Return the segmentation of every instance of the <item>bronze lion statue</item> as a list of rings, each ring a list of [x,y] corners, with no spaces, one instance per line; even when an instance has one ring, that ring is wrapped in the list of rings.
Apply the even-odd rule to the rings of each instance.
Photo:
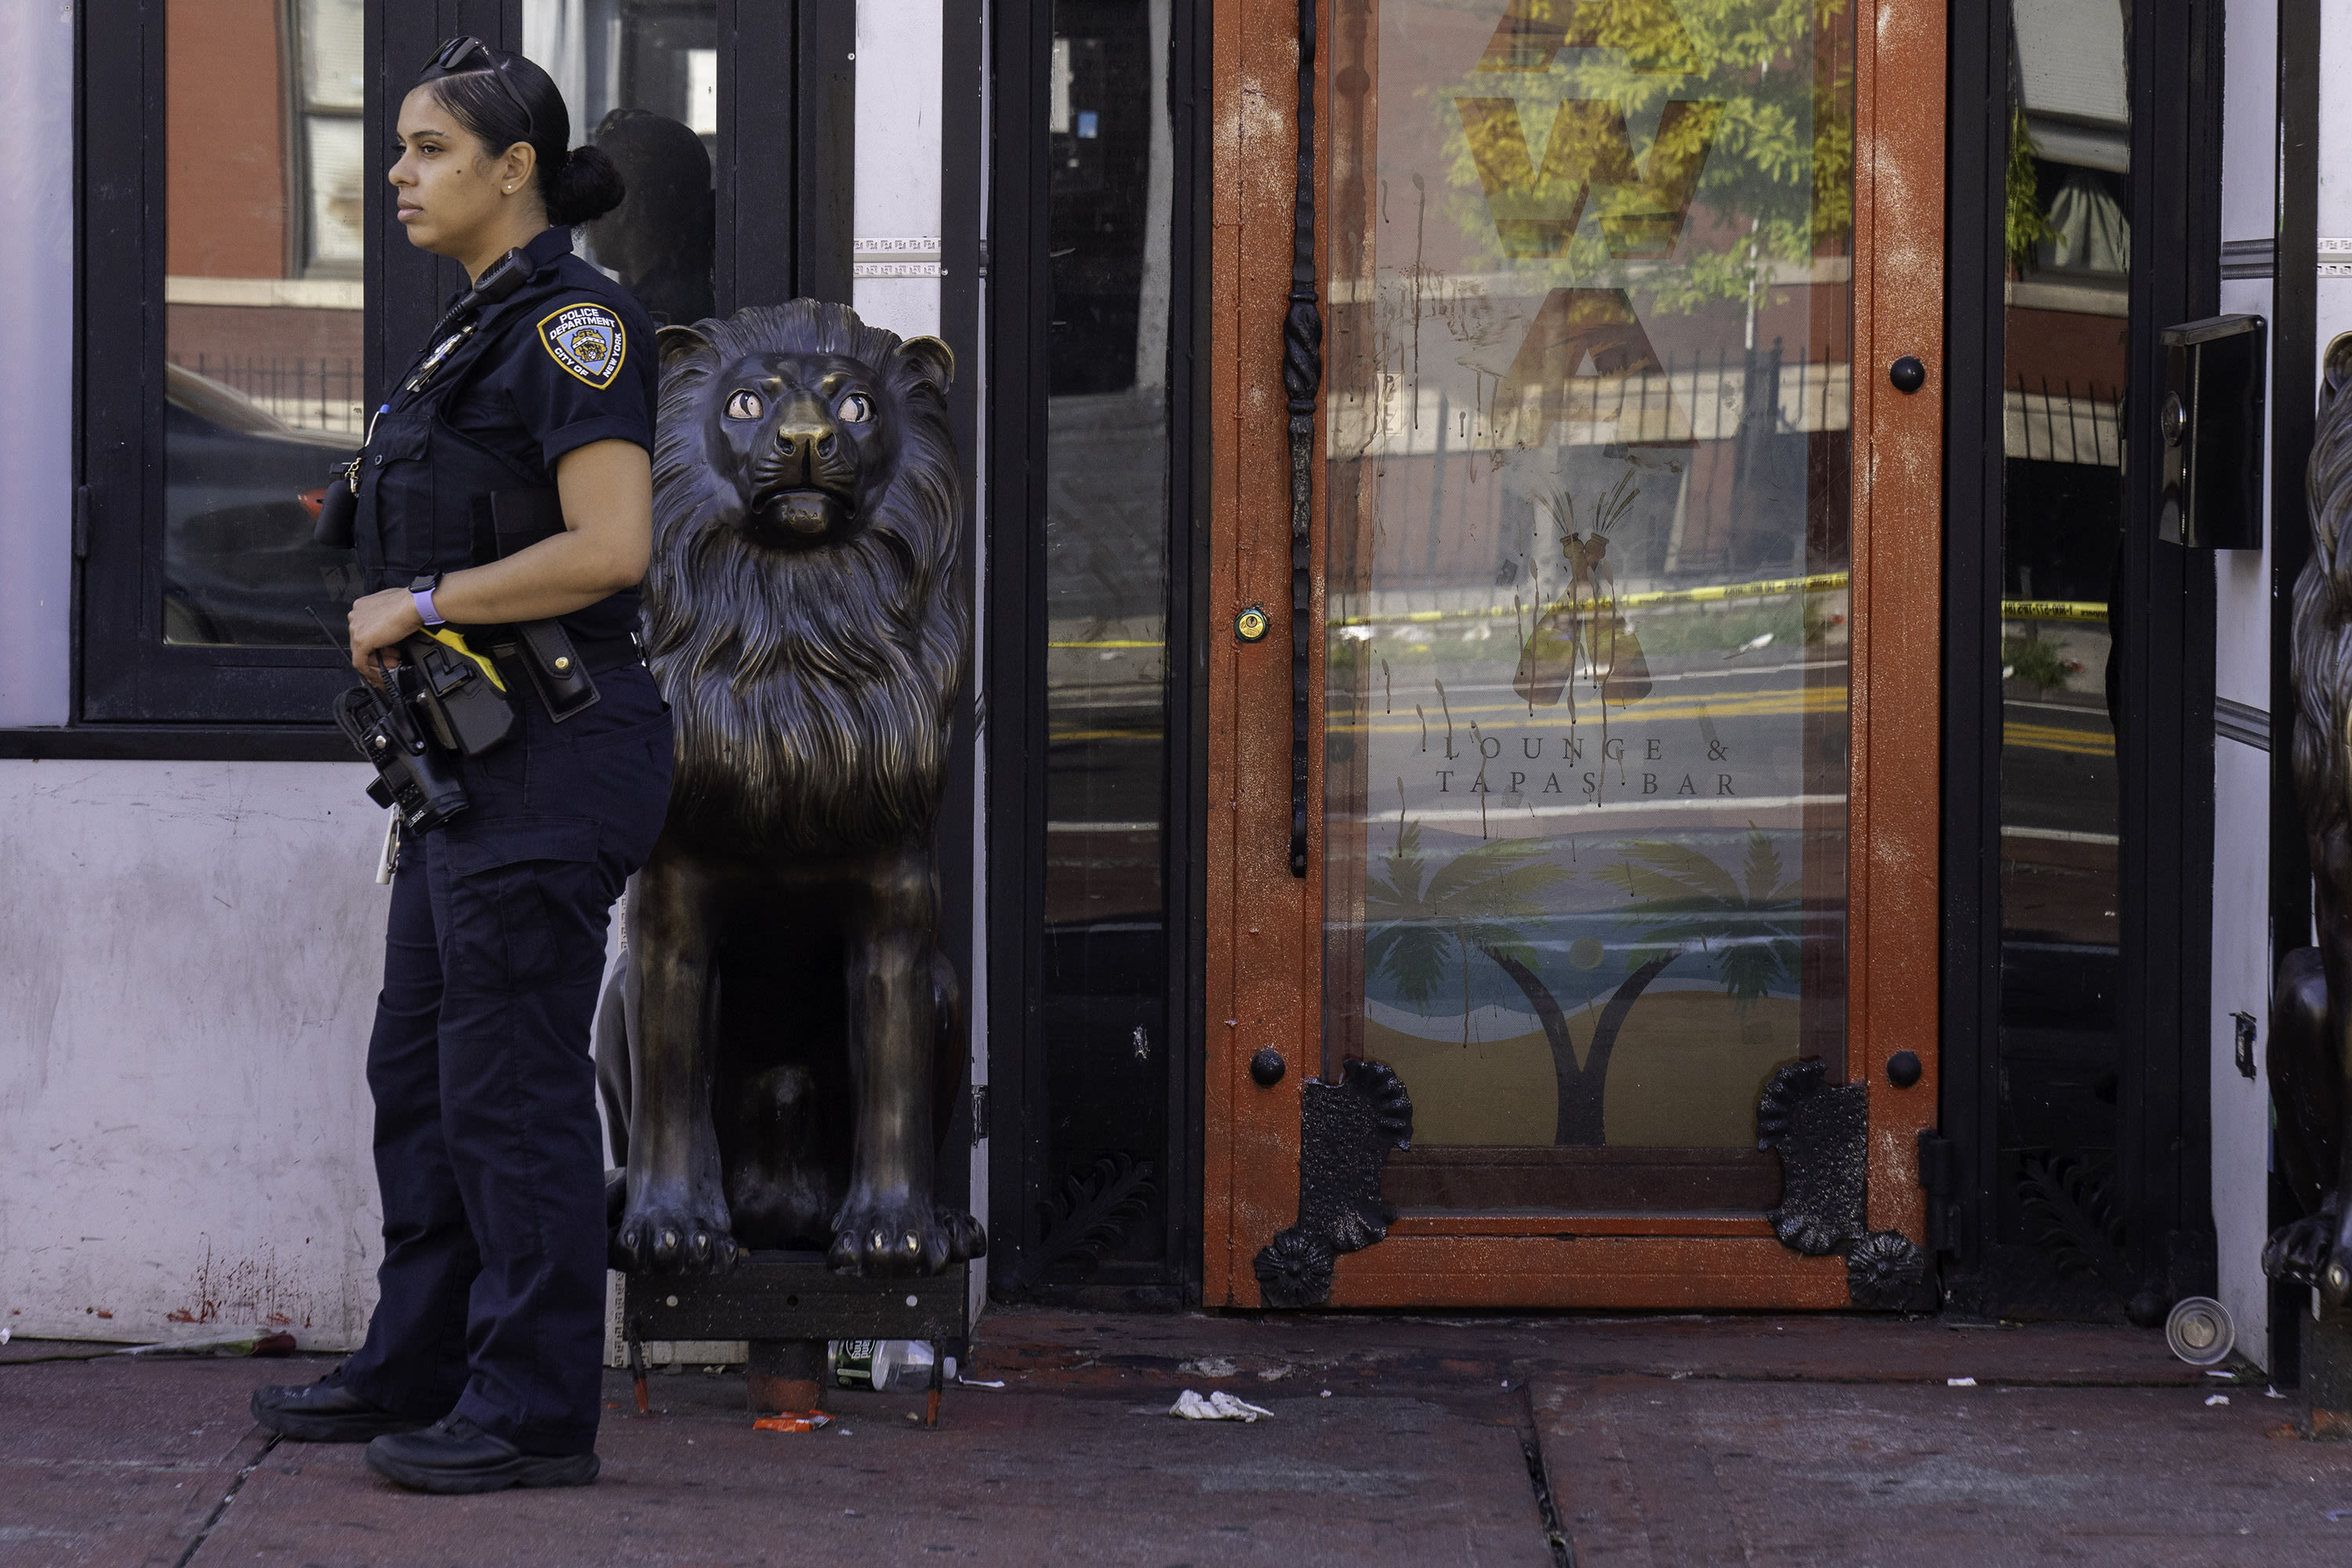
[[[2286,952],[2277,970],[2266,1056],[2275,1113],[2275,1169],[2305,1214],[2271,1237],[2262,1260],[2270,1278],[2315,1289],[2331,1308],[2352,1303],[2352,334],[2329,344],[2305,479],[2312,547],[2294,588],[2291,672],[2297,700],[2290,763],[2312,869],[2316,945]]]
[[[743,1247],[821,1247],[839,1272],[931,1274],[986,1246],[977,1221],[937,1207],[932,1193],[937,1134],[962,1068],[957,983],[935,940],[939,903],[930,845],[950,754],[950,717],[969,663],[970,611],[958,567],[961,497],[943,395],[954,370],[947,345],[867,327],[845,306],[802,300],[661,331],[662,382],[654,465],[655,538],[645,597],[650,665],[676,719],[676,768],[666,828],[626,899],[624,963],[616,971],[597,1050],[616,1162],[626,1169],[612,1239],[616,1265],[643,1272],[723,1271]]]

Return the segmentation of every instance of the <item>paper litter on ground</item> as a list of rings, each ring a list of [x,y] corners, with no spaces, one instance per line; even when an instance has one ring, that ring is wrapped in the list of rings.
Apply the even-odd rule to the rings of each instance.
[[[2210,1396],[2204,1402],[2207,1406],[2225,1406],[2231,1404],[2229,1395],[2217,1394]]]
[[[794,1433],[812,1432],[830,1424],[832,1416],[819,1409],[804,1412],[782,1412],[773,1415],[758,1417],[752,1424],[754,1429]]]
[[[1188,1389],[1181,1392],[1168,1415],[1195,1420],[1237,1420],[1251,1423],[1272,1415],[1271,1411],[1240,1400],[1222,1391],[1213,1392],[1205,1398],[1195,1391]]]
[[[1977,1380],[1973,1377],[1947,1377],[1948,1387],[1972,1387],[1977,1386]]]

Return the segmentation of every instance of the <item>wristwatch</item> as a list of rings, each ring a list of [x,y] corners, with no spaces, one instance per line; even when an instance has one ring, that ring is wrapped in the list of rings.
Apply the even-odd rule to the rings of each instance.
[[[433,594],[440,584],[443,574],[436,573],[418,576],[409,585],[408,590],[423,625],[427,627],[437,627],[446,624],[434,605]]]

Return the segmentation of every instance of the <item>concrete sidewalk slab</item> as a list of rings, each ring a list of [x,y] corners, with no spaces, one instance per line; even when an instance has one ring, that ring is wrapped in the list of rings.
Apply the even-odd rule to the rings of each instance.
[[[1444,1400],[1394,1394],[1323,1398],[1318,1390],[1257,1398],[1275,1415],[1253,1425],[1171,1419],[1173,1385],[1072,1392],[952,1391],[939,1429],[921,1426],[919,1398],[834,1393],[835,1426],[803,1436],[751,1429],[740,1373],[654,1378],[655,1414],[635,1416],[625,1378],[613,1377],[600,1447],[604,1473],[593,1489],[445,1499],[406,1494],[366,1470],[358,1447],[278,1443],[267,1450],[191,1561],[191,1568],[217,1563],[489,1568],[509,1564],[777,1564],[820,1560],[854,1563],[957,1559],[994,1563],[1255,1563],[1297,1565],[1401,1562],[1540,1566],[1549,1563],[1515,1421],[1517,1402],[1495,1394]],[[138,1365],[133,1372],[163,1374],[145,1394],[126,1394],[114,1370],[71,1364],[15,1368],[7,1375],[47,1383],[49,1403],[99,1405],[92,1389],[142,1404],[238,1405],[254,1384],[280,1375],[284,1364],[209,1363]],[[76,1562],[126,1562],[100,1539]],[[92,1478],[76,1470],[88,1523]],[[60,1506],[54,1529],[68,1530],[73,1511]],[[216,1500],[234,1472],[215,1474]],[[25,1563],[64,1561],[31,1551]],[[79,1541],[66,1533],[22,1545]]]
[[[32,1360],[69,1347],[8,1345],[0,1367],[0,1566],[435,1565],[856,1563],[957,1559],[992,1563],[1556,1563],[1526,1458],[1532,1446],[1584,1568],[1628,1563],[2352,1563],[2352,1449],[2269,1437],[2290,1404],[2172,1360],[2158,1333],[2099,1326],[1983,1327],[1857,1317],[1500,1317],[1121,1315],[1020,1308],[984,1319],[967,1375],[1003,1380],[1003,1389],[951,1388],[939,1430],[921,1428],[915,1398],[835,1392],[837,1427],[802,1436],[751,1430],[740,1371],[656,1374],[653,1417],[636,1417],[625,1377],[608,1379],[604,1479],[593,1489],[446,1500],[404,1494],[366,1472],[357,1448],[268,1443],[244,1413],[253,1385],[317,1376],[331,1361]],[[1184,1387],[1232,1392],[1276,1414],[1255,1426],[1177,1422],[1162,1413]]]
[[[0,1367],[0,1568],[173,1568],[268,1437],[252,1421],[246,1404],[257,1370],[290,1363],[165,1362],[110,1355],[100,1360]],[[18,1342],[19,1361],[43,1352]]]
[[[1803,1564],[1832,1568],[1961,1563],[1976,1568],[2064,1561],[2123,1564],[2338,1564],[2352,1563],[2352,1448],[2270,1436],[2290,1408],[2261,1389],[1873,1385],[1617,1375],[1537,1382],[1534,1397],[1552,1490],[1582,1568]]]

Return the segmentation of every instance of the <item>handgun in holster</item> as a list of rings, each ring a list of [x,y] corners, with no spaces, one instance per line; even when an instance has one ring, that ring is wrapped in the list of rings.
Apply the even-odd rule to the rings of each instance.
[[[489,659],[469,647],[461,634],[446,629],[412,635],[401,643],[402,669],[411,672],[412,707],[445,749],[471,757],[486,754],[510,739],[519,721],[505,683]]]

